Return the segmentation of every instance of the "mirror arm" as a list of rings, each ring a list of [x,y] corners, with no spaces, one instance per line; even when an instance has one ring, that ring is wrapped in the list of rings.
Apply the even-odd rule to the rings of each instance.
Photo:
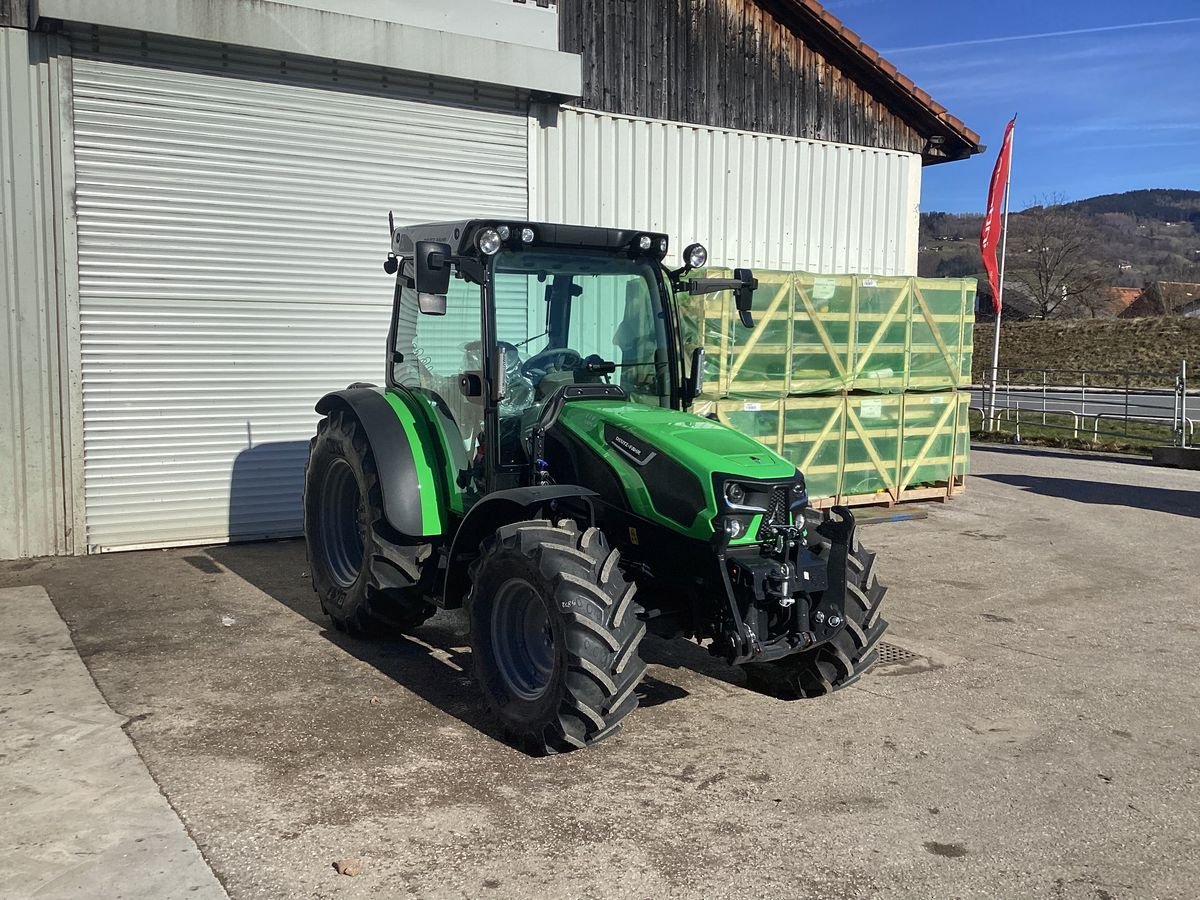
[[[434,269],[440,269],[448,267],[455,267],[459,276],[470,282],[480,285],[486,285],[489,280],[489,274],[487,268],[475,258],[469,256],[447,255],[439,253],[432,253],[429,258],[430,267]]]
[[[692,295],[701,295],[715,293],[728,290],[737,290],[746,286],[744,282],[739,279],[695,279],[686,283],[688,293]]]
[[[747,269],[737,269],[734,278],[726,279],[696,279],[688,282],[688,292],[692,295],[701,295],[730,290],[734,291],[736,296],[736,307],[740,322],[746,328],[754,327],[751,311],[752,296],[758,285],[758,281]]]
[[[487,268],[475,258],[463,256],[457,256],[449,258],[457,267],[459,276],[468,281],[480,285],[486,285],[490,279]]]

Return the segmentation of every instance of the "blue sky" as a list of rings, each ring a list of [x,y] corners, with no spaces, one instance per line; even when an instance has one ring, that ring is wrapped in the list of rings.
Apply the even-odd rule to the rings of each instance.
[[[989,151],[969,160],[924,169],[922,210],[982,211],[991,170],[1007,119],[1019,112],[1014,147],[1012,208],[1020,209],[1054,193],[1074,199],[1141,188],[1172,187],[1200,190],[1200,0],[1000,0],[978,3],[965,0],[827,0],[824,5],[981,136]]]

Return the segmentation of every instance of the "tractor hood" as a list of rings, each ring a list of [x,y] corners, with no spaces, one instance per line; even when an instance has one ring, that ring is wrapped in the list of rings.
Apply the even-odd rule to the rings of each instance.
[[[564,429],[562,455],[548,454],[550,477],[561,478],[595,489],[608,502],[622,506],[639,516],[696,539],[707,540],[714,534],[716,518],[730,512],[724,500],[718,498],[718,485],[733,481],[771,486],[796,483],[797,468],[757,441],[720,423],[691,414],[622,400],[590,399],[564,404],[550,430]],[[746,530],[734,543],[753,542],[760,517],[747,517]]]
[[[643,464],[651,453],[662,452],[704,480],[709,480],[712,474],[727,474],[756,479],[789,479],[795,476],[797,468],[758,441],[715,421],[688,413],[626,401],[596,401],[567,404],[562,416],[573,430],[584,431],[593,442],[605,444],[636,464]]]

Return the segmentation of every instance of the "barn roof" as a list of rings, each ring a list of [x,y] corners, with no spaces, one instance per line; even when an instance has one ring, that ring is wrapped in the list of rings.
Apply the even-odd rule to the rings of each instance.
[[[985,151],[979,135],[905,75],[816,0],[756,0],[760,5],[774,13],[790,11],[797,18],[805,33],[815,40],[823,38],[829,50],[840,61],[856,69],[859,77],[888,96],[890,101],[920,125],[929,143],[923,154],[927,164],[960,159]]]

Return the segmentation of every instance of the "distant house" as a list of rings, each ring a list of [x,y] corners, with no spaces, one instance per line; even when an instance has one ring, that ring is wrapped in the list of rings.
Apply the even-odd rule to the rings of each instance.
[[[1144,289],[1133,287],[1113,287],[1109,289],[1110,300],[1096,310],[1097,317],[1120,317],[1142,294]]]
[[[1159,281],[1151,284],[1142,290],[1139,296],[1118,315],[1123,318],[1147,317],[1169,315],[1181,315],[1194,316],[1198,314],[1195,310],[1200,301],[1200,283]]]
[[[1008,322],[1021,321],[1037,318],[1037,303],[1029,294],[1025,286],[1015,281],[1006,281],[1004,288],[1004,298],[1003,320]],[[990,292],[979,291],[976,303],[976,322],[994,322],[995,316]]]

